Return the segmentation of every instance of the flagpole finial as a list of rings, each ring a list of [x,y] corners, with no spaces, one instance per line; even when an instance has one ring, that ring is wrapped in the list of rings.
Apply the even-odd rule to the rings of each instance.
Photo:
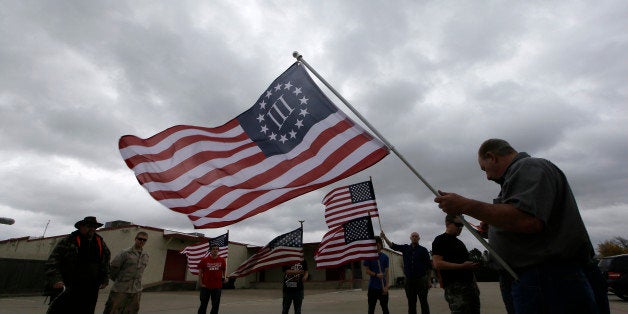
[[[302,57],[302,56],[298,51],[294,51],[292,55],[293,55],[293,57],[300,61],[300,60]]]

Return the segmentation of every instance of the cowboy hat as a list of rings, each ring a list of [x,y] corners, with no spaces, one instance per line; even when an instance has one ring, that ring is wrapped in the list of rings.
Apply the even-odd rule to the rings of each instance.
[[[88,216],[83,219],[83,220],[76,222],[74,226],[78,229],[81,225],[92,225],[96,226],[96,228],[103,226],[103,224],[98,222],[94,216]]]

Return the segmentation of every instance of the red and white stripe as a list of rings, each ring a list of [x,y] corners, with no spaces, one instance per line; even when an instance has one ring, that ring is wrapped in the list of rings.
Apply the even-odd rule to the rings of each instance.
[[[377,246],[374,239],[360,240],[354,241],[348,244],[344,240],[344,227],[340,225],[328,231],[323,238],[315,255],[316,268],[335,268],[354,261],[374,259],[378,258]]]
[[[209,242],[200,243],[191,245],[183,249],[180,253],[182,254],[186,254],[187,260],[188,269],[192,274],[197,275],[199,274],[198,265],[199,261],[205,256],[209,255]],[[228,246],[223,246],[219,248],[218,256],[224,258],[228,258]]]
[[[258,271],[272,267],[296,263],[303,260],[303,247],[294,247],[278,246],[271,250],[267,245],[247,260],[228,276],[231,277],[242,277],[252,273]]]
[[[329,230],[353,219],[370,215],[372,217],[379,217],[377,206],[375,199],[357,203],[352,203],[351,198],[351,194],[349,186],[343,186],[335,189],[329,192],[323,199],[322,204],[325,205],[325,220]]]
[[[134,171],[138,180],[153,198],[172,210],[188,215],[195,228],[214,228],[229,225],[265,211],[281,203],[349,176],[373,165],[389,153],[385,145],[354,123],[340,111],[313,125],[300,144],[286,154],[267,157],[247,135],[235,118],[221,127],[211,128],[188,126],[174,126],[146,140],[128,135],[121,138],[119,144],[120,152],[127,165]]]

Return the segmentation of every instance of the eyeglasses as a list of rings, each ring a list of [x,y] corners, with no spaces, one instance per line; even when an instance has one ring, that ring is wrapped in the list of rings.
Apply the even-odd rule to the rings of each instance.
[[[136,238],[136,240],[138,240],[142,242],[146,242],[148,240],[145,238]]]

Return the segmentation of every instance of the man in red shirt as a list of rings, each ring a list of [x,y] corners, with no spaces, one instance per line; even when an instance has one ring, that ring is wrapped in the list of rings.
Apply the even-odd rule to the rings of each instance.
[[[198,310],[198,314],[205,314],[207,309],[208,303],[211,297],[212,305],[210,313],[214,314],[218,313],[222,288],[222,284],[227,282],[227,278],[225,278],[226,267],[226,263],[224,258],[218,256],[219,246],[214,244],[210,245],[210,255],[206,256],[199,261],[198,267],[199,271],[200,293],[200,306]]]

